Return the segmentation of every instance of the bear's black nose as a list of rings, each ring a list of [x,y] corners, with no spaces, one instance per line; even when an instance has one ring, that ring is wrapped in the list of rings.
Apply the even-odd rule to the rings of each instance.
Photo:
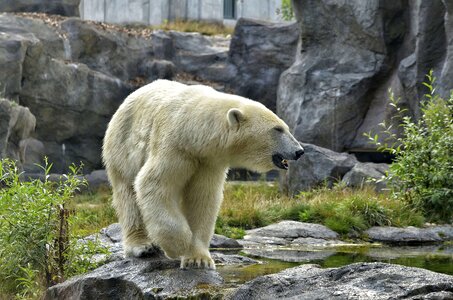
[[[297,160],[304,154],[304,150],[302,149],[297,151],[296,150],[295,156],[295,160]]]

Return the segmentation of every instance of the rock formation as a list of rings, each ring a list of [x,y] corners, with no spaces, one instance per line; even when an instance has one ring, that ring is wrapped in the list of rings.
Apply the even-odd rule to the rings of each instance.
[[[306,264],[289,268],[278,273],[269,266],[265,274],[276,273],[268,275],[252,270],[260,266],[265,267],[270,261],[261,262],[241,255],[221,253],[212,249],[212,255],[218,266],[217,270],[191,269],[182,271],[178,267],[178,261],[166,259],[159,251],[149,257],[140,259],[123,257],[119,224],[112,224],[97,234],[78,241],[82,243],[87,240],[99,242],[110,250],[110,255],[106,264],[89,273],[74,277],[47,290],[46,299],[101,299],[105,298],[126,299],[274,299],[284,298],[303,299],[451,299],[453,295],[453,276],[420,269],[379,262],[373,263],[356,263],[336,268],[322,268],[318,265]],[[243,252],[258,259],[263,258],[277,259],[281,261],[304,263],[323,262],[333,255],[338,255],[344,263],[346,252],[342,252],[342,247],[352,246],[337,239],[338,234],[321,225],[291,221],[284,221],[265,227],[248,230],[244,240],[238,241],[245,246]],[[394,248],[369,244],[364,248],[358,248],[351,256],[356,261],[364,260],[391,261],[397,258],[406,258],[421,255],[429,256],[433,253],[444,258],[443,262],[448,263],[452,247],[445,245],[414,247],[409,246]],[[394,235],[393,243],[398,239],[402,242],[415,239],[418,232],[413,228],[397,228],[387,227],[380,231],[375,227],[368,231],[371,239],[389,242],[388,237]],[[444,236],[444,240],[451,240],[453,236],[452,226],[436,226],[425,229],[417,229]],[[230,247],[237,249],[237,241],[230,240],[220,248]],[[211,242],[211,249],[216,247],[218,239],[229,240],[225,237],[217,236]],[[424,243],[432,242],[432,238],[417,240]],[[94,260],[105,258],[105,254],[99,254]],[[241,277],[241,272],[247,273],[247,279]],[[359,256],[366,252],[366,259]]]
[[[4,0],[0,2],[0,11],[5,12],[37,12],[54,14],[66,16],[79,16],[79,8],[80,0]]]
[[[290,299],[398,299],[451,299],[453,295],[451,288],[453,284],[453,280],[451,276],[436,273],[420,269],[382,263],[357,263],[338,268],[323,269],[316,265],[304,265],[286,270],[276,274],[260,277],[243,285],[232,295],[230,299],[277,299],[281,298]]]
[[[213,76],[224,76],[223,72],[214,71],[219,63],[226,64],[228,48],[223,46],[215,47],[213,41],[197,33],[155,32],[150,30],[130,32],[122,28],[91,22],[84,22],[76,18],[66,18],[34,14],[0,14],[0,68],[5,71],[0,74],[0,90],[3,97],[13,100],[26,107],[36,116],[36,131],[29,141],[24,166],[25,170],[31,172],[38,171],[34,163],[42,163],[42,158],[46,155],[53,164],[52,171],[58,173],[65,172],[69,164],[83,162],[85,173],[101,167],[101,145],[106,126],[114,112],[128,94],[138,87],[158,78],[172,78],[178,73],[188,73],[206,80],[211,78],[199,74],[213,67]],[[225,45],[223,39],[219,44]]]
[[[234,34],[232,38],[229,53],[229,60],[237,69],[236,76],[232,77],[231,82],[228,84],[233,92],[242,96],[261,102],[275,112],[276,106],[277,88],[280,75],[285,70],[294,62],[299,32],[299,27],[297,23],[283,24],[274,24],[252,20],[240,19],[236,25]]]
[[[302,0],[293,2],[301,32],[295,63],[282,74],[279,85],[277,111],[290,126],[296,137],[302,141],[338,151],[375,149],[362,134],[369,131],[379,132],[379,123],[392,121],[393,112],[388,105],[388,88],[392,89],[396,97],[401,97],[401,105],[408,107],[411,115],[415,117],[419,116],[419,105],[421,97],[427,92],[422,83],[431,68],[438,79],[438,90],[444,96],[449,96],[449,92],[453,87],[452,73],[453,69],[452,9],[453,2],[449,0],[420,1],[397,1],[320,1]]]
[[[112,115],[127,95],[140,86],[159,78],[182,80],[188,83],[207,83],[218,89],[238,93],[262,102],[275,109],[277,82],[282,71],[290,66],[293,60],[297,42],[297,24],[279,25],[262,22],[241,20],[237,26],[232,49],[229,50],[230,38],[221,36],[207,37],[197,33],[166,32],[140,28],[132,29],[70,18],[37,14],[0,14],[0,50],[0,67],[5,71],[0,74],[0,90],[3,96],[29,108],[36,117],[36,133],[29,139],[24,168],[29,172],[40,171],[34,163],[42,163],[42,158],[46,155],[53,164],[53,172],[66,172],[68,164],[83,162],[85,173],[101,168],[100,146],[106,126]]]
[[[25,160],[26,142],[35,128],[36,122],[35,116],[30,111],[28,108],[21,106],[14,102],[0,98],[0,158],[10,158],[18,162],[18,167],[21,168]]]

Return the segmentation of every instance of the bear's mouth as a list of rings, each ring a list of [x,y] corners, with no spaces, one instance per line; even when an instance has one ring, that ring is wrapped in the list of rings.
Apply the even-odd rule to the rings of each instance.
[[[275,166],[276,166],[281,169],[288,170],[288,160],[284,158],[279,154],[276,154],[272,155],[272,160]]]

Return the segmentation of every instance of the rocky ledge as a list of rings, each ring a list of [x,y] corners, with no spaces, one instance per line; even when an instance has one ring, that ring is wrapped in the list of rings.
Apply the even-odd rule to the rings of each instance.
[[[339,268],[323,269],[316,265],[304,265],[286,270],[276,274],[259,277],[245,284],[236,290],[230,299],[275,299],[279,298],[292,299],[401,299],[453,299],[453,277],[424,270],[382,263],[358,263]]]
[[[358,263],[338,268],[323,269],[316,265],[309,264],[288,269],[276,274],[261,276],[239,286],[226,282],[218,271],[200,269],[182,270],[178,268],[178,262],[159,257],[144,259],[126,259],[109,263],[88,274],[73,278],[48,290],[45,299],[186,299],[275,299],[279,298],[294,299],[453,299],[453,276],[441,274],[417,268],[413,268],[383,263]]]
[[[442,225],[440,226],[432,226],[425,228],[408,227],[404,228],[390,227],[372,227],[365,232],[371,240],[391,244],[413,244],[436,243],[453,240],[453,226],[449,225]]]
[[[111,256],[107,259],[108,263],[89,273],[72,278],[63,283],[50,288],[46,294],[46,299],[223,299],[275,299],[279,298],[292,299],[453,299],[453,276],[438,273],[422,269],[402,266],[379,262],[375,263],[356,263],[337,268],[322,268],[318,265],[308,264],[290,268],[275,274],[259,276],[279,271],[256,272],[245,280],[236,278],[241,272],[253,272],[256,268],[270,263],[266,260],[258,261],[241,255],[220,253],[218,249],[237,249],[243,246],[243,252],[256,258],[272,258],[294,262],[318,262],[352,245],[339,240],[339,235],[322,225],[289,221],[283,221],[265,227],[247,231],[244,240],[237,241],[216,235],[211,242],[212,256],[218,266],[217,270],[192,269],[188,270],[179,270],[179,262],[165,258],[162,252],[156,252],[152,256],[140,259],[124,258],[121,243],[121,230],[119,224],[113,224],[88,238],[97,240],[110,249]],[[427,252],[442,255],[451,255],[452,249],[442,249],[443,253],[433,245],[418,248],[407,246],[397,248],[372,244],[366,244],[369,259],[390,261],[395,257],[413,257]],[[435,226],[421,230],[428,231],[445,240],[452,238],[452,226]],[[414,228],[398,229],[403,232],[413,232]],[[382,228],[383,232],[394,232],[393,228]],[[379,232],[377,228],[371,228],[368,233]],[[105,259],[105,256],[99,256],[94,259]]]

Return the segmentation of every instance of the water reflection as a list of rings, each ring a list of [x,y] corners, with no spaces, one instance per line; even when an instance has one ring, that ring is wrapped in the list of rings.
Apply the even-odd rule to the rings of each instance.
[[[453,245],[451,244],[424,246],[387,246],[371,244],[366,244],[362,245],[355,245],[322,248],[292,247],[265,247],[244,249],[243,254],[253,257],[262,262],[261,264],[238,267],[239,266],[221,266],[217,269],[227,283],[242,283],[253,279],[259,276],[276,273],[288,268],[294,267],[302,264],[313,263],[325,268],[339,267],[350,264],[360,262],[382,262],[426,269],[431,271],[453,275]]]

